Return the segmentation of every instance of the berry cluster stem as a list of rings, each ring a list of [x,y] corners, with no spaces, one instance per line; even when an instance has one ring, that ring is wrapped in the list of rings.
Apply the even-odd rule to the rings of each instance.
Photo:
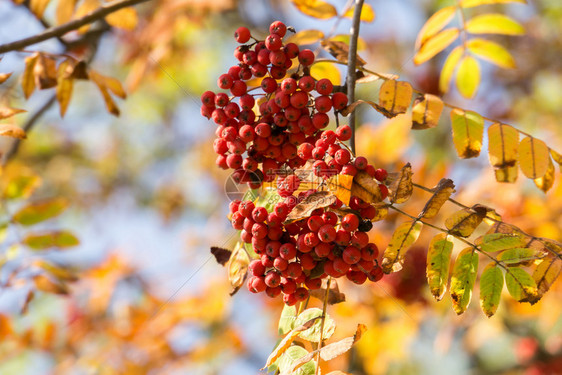
[[[350,30],[350,39],[348,59],[347,70],[347,94],[349,99],[348,103],[353,103],[355,99],[356,71],[357,55],[357,48],[360,24],[361,13],[364,0],[356,0],[354,10],[351,29]],[[352,135],[350,141],[350,148],[355,155],[355,110],[350,114],[349,121],[349,125],[352,130]]]

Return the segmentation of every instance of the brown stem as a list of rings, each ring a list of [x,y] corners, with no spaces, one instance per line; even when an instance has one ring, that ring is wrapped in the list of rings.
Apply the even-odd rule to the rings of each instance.
[[[99,8],[89,13],[83,17],[76,19],[59,26],[50,28],[39,34],[6,44],[0,45],[0,54],[24,48],[31,45],[39,43],[52,38],[60,37],[70,31],[75,30],[83,26],[94,22],[120,9],[138,4],[150,0],[121,0],[111,4],[103,5]]]
[[[356,72],[357,52],[357,45],[359,33],[361,12],[364,0],[356,0],[350,32],[350,39],[347,69],[347,92],[349,103],[353,103],[355,99]],[[349,121],[349,125],[352,131],[352,135],[350,141],[350,147],[354,154],[355,152],[355,110],[350,114]]]

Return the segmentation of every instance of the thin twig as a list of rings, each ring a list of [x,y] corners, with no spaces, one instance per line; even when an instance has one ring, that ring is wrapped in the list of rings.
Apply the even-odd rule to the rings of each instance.
[[[323,345],[323,333],[326,315],[328,298],[329,298],[330,287],[332,278],[328,277],[326,288],[326,292],[324,297],[322,313],[321,319],[320,334],[317,357],[316,361],[317,361],[315,374],[317,375],[319,374],[320,364],[320,349],[322,349]]]
[[[357,48],[360,24],[361,13],[364,0],[356,0],[350,32],[350,39],[348,59],[347,70],[347,93],[350,105],[355,101],[355,92],[357,61]],[[349,125],[352,131],[352,135],[350,141],[350,147],[355,154],[355,110],[350,114],[349,121]]]
[[[82,17],[71,21],[59,26],[50,28],[39,34],[6,44],[0,45],[0,54],[24,48],[31,45],[36,44],[55,37],[59,37],[71,31],[92,23],[102,18],[123,8],[131,6],[148,1],[150,0],[122,0],[110,4],[104,5]]]

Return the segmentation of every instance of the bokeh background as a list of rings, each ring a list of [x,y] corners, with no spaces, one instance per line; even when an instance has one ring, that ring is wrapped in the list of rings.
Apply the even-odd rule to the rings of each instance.
[[[91,67],[123,81],[129,98],[119,102],[121,117],[109,116],[99,93],[90,82],[78,82],[67,114],[62,120],[55,105],[45,113],[25,141],[10,168],[26,168],[38,174],[43,182],[33,197],[65,196],[72,205],[54,224],[72,229],[82,243],[71,250],[46,252],[42,257],[74,270],[79,277],[67,297],[38,292],[23,315],[20,310],[30,289],[26,283],[0,289],[0,374],[257,374],[277,341],[277,323],[283,304],[242,290],[232,298],[225,270],[210,255],[209,246],[233,247],[237,237],[226,218],[229,203],[223,188],[229,173],[216,168],[212,148],[214,125],[199,115],[200,93],[216,89],[216,77],[234,63],[233,30],[244,24],[259,36],[264,35],[270,22],[279,19],[299,30],[315,28],[331,35],[348,34],[350,19],[317,20],[301,14],[288,0],[154,0],[139,7],[139,26],[132,32],[114,30],[103,35]],[[337,323],[336,337],[350,336],[359,322],[369,329],[349,354],[322,366],[324,373],[337,369],[355,374],[562,374],[562,287],[558,282],[542,301],[532,307],[504,297],[496,316],[488,320],[481,312],[475,298],[466,314],[456,317],[448,297],[438,303],[431,298],[425,278],[425,257],[430,232],[408,253],[405,269],[375,284],[360,287],[339,283],[348,300],[327,310]],[[559,183],[546,195],[522,178],[513,186],[496,183],[485,152],[477,158],[461,161],[453,149],[449,124],[421,132],[410,131],[410,123],[399,118],[388,121],[369,108],[359,112],[358,151],[376,165],[393,171],[409,161],[414,169],[414,181],[431,187],[442,177],[451,177],[457,185],[456,199],[466,204],[481,203],[495,207],[504,219],[533,234],[562,241],[562,189]],[[513,125],[546,141],[553,148],[562,152],[562,3],[556,0],[538,0],[498,7],[524,24],[528,35],[502,40],[515,57],[519,68],[507,72],[483,63],[483,82],[474,100],[466,101],[453,90],[445,96],[446,101]],[[412,62],[416,35],[427,18],[438,9],[455,1],[417,0],[367,0],[376,12],[375,22],[361,24],[361,55],[375,72],[397,74],[424,92],[437,94],[442,55],[417,68]],[[41,23],[24,7],[5,0],[0,3],[0,44],[43,31]],[[26,102],[15,80],[1,91],[3,99],[34,113],[52,94],[38,91]],[[383,249],[400,218],[392,215],[369,234]],[[0,70],[21,73],[26,53],[10,53],[0,63]],[[360,84],[357,97],[376,98],[378,83]],[[419,192],[405,210],[416,215],[428,197]],[[62,49],[56,39],[28,48],[56,53]],[[10,237],[19,235],[13,227],[1,248],[0,257],[10,257]],[[47,20],[54,17],[54,6],[44,13]],[[330,2],[341,10],[346,2],[334,0]],[[10,269],[0,269],[1,279],[7,279]],[[24,265],[33,255],[22,255]],[[445,206],[444,216],[455,209]]]

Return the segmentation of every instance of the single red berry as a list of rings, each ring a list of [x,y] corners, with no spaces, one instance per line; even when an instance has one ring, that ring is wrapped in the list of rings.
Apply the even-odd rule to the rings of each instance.
[[[359,221],[358,217],[354,214],[348,214],[343,217],[343,218],[341,222],[341,225],[344,230],[348,232],[352,232],[356,230],[357,229],[359,225]]]
[[[309,293],[307,289],[303,287],[298,287],[294,294],[298,302],[299,301],[304,301],[309,297]]]
[[[242,44],[248,42],[251,36],[250,30],[247,28],[242,26],[242,27],[237,28],[234,34],[235,39],[237,42]]]
[[[317,97],[315,100],[315,107],[317,111],[321,113],[325,113],[329,112],[332,108],[332,101],[330,97],[326,95],[322,95],[324,96]]]
[[[349,271],[345,274],[348,279],[356,284],[360,285],[364,283],[367,279],[367,275],[364,273],[360,271]]]
[[[366,207],[361,209],[360,212],[362,218],[367,220],[371,220],[374,219],[378,212],[376,208],[374,206],[370,205]]]
[[[245,243],[251,243],[252,239],[252,234],[244,230],[243,229],[240,233],[240,239]]]
[[[304,76],[298,80],[298,86],[303,92],[308,92],[312,91],[315,87],[315,81],[313,77],[311,76]]]
[[[297,57],[299,53],[299,46],[294,43],[289,43],[285,45],[284,50],[284,51],[286,55],[289,59],[293,59]]]
[[[344,174],[354,176],[357,174],[357,169],[354,165],[350,164],[343,165],[341,173]]]
[[[231,76],[227,74],[222,74],[218,79],[217,83],[219,88],[224,89],[229,89],[231,88],[233,84],[233,80]]]
[[[349,265],[344,259],[340,258],[336,258],[333,262],[333,267],[335,271],[342,275],[346,273],[349,269]]]
[[[313,171],[316,176],[322,176],[328,171],[328,167],[326,163],[322,160],[316,160],[313,164]]]
[[[388,175],[387,171],[384,169],[380,168],[375,170],[375,176],[374,176],[378,181],[382,182],[382,181],[386,180],[386,179]]]
[[[305,92],[301,91],[299,91],[290,96],[290,103],[293,107],[298,108],[305,108],[308,102],[308,96]]]
[[[316,90],[319,94],[323,95],[327,95],[331,94],[333,90],[333,86],[332,82],[328,79],[324,78],[319,80],[316,84]]]
[[[321,227],[318,231],[318,235],[321,241],[327,243],[329,243],[335,241],[337,233],[336,234],[336,229],[331,225],[330,224],[326,224]]]
[[[211,91],[205,91],[201,96],[201,101],[204,106],[209,107],[213,107],[215,106],[214,102],[215,98],[215,93]]]
[[[304,235],[304,245],[308,248],[306,252],[310,252],[314,247],[320,243],[320,241],[316,233],[314,232],[310,232]],[[298,248],[301,252],[305,252],[302,248]]]
[[[232,155],[228,155],[226,159],[226,162],[229,168],[233,169],[237,169],[241,167],[242,163],[243,160],[241,155],[237,154],[230,154]]]
[[[348,101],[348,99],[347,95],[341,92],[337,92],[332,95],[332,100],[334,109],[337,111],[343,110],[347,105]]]
[[[298,56],[299,63],[305,66],[311,66],[314,61],[315,57],[313,52],[309,49],[305,49],[301,51],[300,52]]]
[[[324,221],[321,216],[316,215],[312,215],[307,221],[307,226],[312,232],[316,232],[325,224]]]
[[[351,127],[348,125],[342,125],[336,129],[336,134],[339,140],[342,141],[346,141],[350,139],[352,134]]]
[[[308,160],[312,158],[312,153],[314,149],[313,145],[309,143],[303,143],[298,147],[297,152],[297,154],[300,158],[304,160]]]
[[[327,113],[317,113],[312,116],[312,122],[315,128],[318,129],[322,129],[326,127],[329,123],[329,119],[328,115],[325,114]]]
[[[324,158],[326,153],[326,149],[322,147],[315,147],[312,151],[312,157],[317,160],[323,160]]]
[[[281,281],[280,285],[282,290],[284,294],[291,294],[295,292],[297,288],[297,285],[295,281],[291,279],[285,277],[281,277]]]
[[[349,246],[347,247],[346,247],[342,254],[342,258],[346,263],[351,265],[357,263],[361,258],[361,252],[357,247],[353,246]]]
[[[252,65],[257,62],[257,53],[254,51],[248,51],[244,53],[243,58],[243,62],[246,64],[251,66]]]
[[[298,300],[294,293],[290,293],[292,294],[284,294],[283,299],[284,303],[289,306],[294,306],[298,301]]]
[[[276,257],[274,260],[274,268],[278,270],[279,271],[283,271],[287,268],[288,264],[288,261],[285,259],[280,257]]]
[[[233,95],[239,97],[247,93],[247,86],[245,82],[241,80],[237,80],[235,81],[234,81],[230,90],[232,94]]]
[[[273,272],[269,272],[265,277],[265,282],[267,286],[271,287],[275,287],[279,286],[281,279],[281,277],[279,273],[275,271],[271,271]]]
[[[296,246],[290,243],[284,243],[279,249],[279,256],[287,260],[291,260],[292,259],[296,256],[297,252]]]
[[[277,79],[282,79],[286,74],[286,69],[283,65],[283,61],[285,61],[285,57],[279,57],[280,61],[279,59],[278,65],[279,63],[282,65],[272,66],[270,69],[270,74],[272,78]],[[271,63],[275,65],[275,61],[273,59]],[[270,55],[270,60],[271,58],[271,53]],[[277,51],[275,52],[279,52],[281,51]]]
[[[259,123],[255,128],[255,132],[259,137],[263,138],[267,138],[271,136],[271,127],[269,124],[265,123]]]
[[[355,167],[359,170],[362,170],[366,168],[368,164],[368,160],[364,157],[360,156],[356,158],[354,163]]]
[[[340,149],[335,153],[334,158],[338,164],[342,165],[343,166],[350,162],[351,156],[351,155],[349,151],[345,149]]]
[[[272,33],[265,38],[265,44],[267,48],[271,51],[279,51],[282,46],[282,40],[280,36],[274,33]]]
[[[305,284],[308,289],[311,290],[320,289],[322,285],[322,278],[318,277],[319,278],[311,278],[307,277],[305,280]]]
[[[255,207],[253,211],[252,212],[252,218],[255,222],[260,223],[265,221],[268,215],[267,209],[264,207]]]
[[[224,109],[226,114],[228,118],[233,119],[237,118],[240,112],[240,109],[237,103],[231,102],[226,105]]]
[[[363,247],[361,251],[362,255],[361,254],[362,259],[367,261],[371,261],[377,258],[379,254],[379,250],[375,243],[369,243],[364,247]]]
[[[286,25],[283,22],[279,21],[274,21],[270,26],[268,31],[272,34],[276,34],[280,36],[281,37],[285,36],[287,29]]]
[[[297,81],[293,78],[285,78],[281,83],[281,90],[287,94],[292,94],[296,91],[297,87]]]
[[[244,201],[240,203],[238,211],[243,217],[247,218],[251,218],[252,211],[254,210],[255,206],[253,202],[248,200],[249,201]]]
[[[382,268],[378,266],[375,266],[371,271],[368,276],[371,281],[376,282],[380,280],[384,275]]]
[[[263,276],[266,270],[260,260],[255,259],[250,263],[248,267],[253,276]]]
[[[379,184],[379,188],[381,192],[381,198],[384,200],[388,196],[389,192],[387,186],[386,186],[383,184]]]
[[[300,262],[303,269],[304,270],[309,271],[315,268],[317,263],[314,259],[312,255],[309,253],[304,254],[300,255]]]
[[[270,61],[274,68],[275,67],[280,68],[284,68],[286,60],[286,56],[284,52],[280,50],[273,50],[275,51],[270,51],[269,56]],[[281,77],[277,78],[272,74],[271,74],[273,78],[279,79],[283,77],[284,73]],[[280,74],[278,73],[275,75],[277,76]],[[271,69],[269,73],[272,73]]]
[[[253,277],[249,280],[251,280],[251,286],[250,290],[254,293],[258,293],[262,292],[266,290],[267,286],[265,282],[264,277]]]
[[[327,211],[322,215],[322,219],[323,217],[325,223],[330,225],[335,226],[337,223],[338,218],[336,214],[335,213],[331,211]]]
[[[261,85],[262,90],[266,93],[272,93],[277,89],[278,85],[275,79],[274,79],[270,77],[267,77],[262,80]]]
[[[259,63],[256,63],[251,66],[250,71],[253,76],[258,78],[263,77],[267,74],[268,71],[267,66]]]
[[[269,298],[274,298],[280,295],[281,293],[281,289],[278,285],[277,287],[271,288],[272,287],[267,287],[265,292],[267,296],[271,297]]]
[[[296,279],[302,275],[302,267],[299,263],[295,262],[290,262],[286,270],[287,275],[292,279]]]
[[[314,251],[317,256],[321,258],[326,257],[329,255],[332,250],[332,246],[329,244],[325,242],[320,242],[314,249]]]
[[[369,242],[369,236],[364,232],[357,231],[352,235],[351,240],[351,245],[352,245],[360,249],[361,249],[366,246]]]

